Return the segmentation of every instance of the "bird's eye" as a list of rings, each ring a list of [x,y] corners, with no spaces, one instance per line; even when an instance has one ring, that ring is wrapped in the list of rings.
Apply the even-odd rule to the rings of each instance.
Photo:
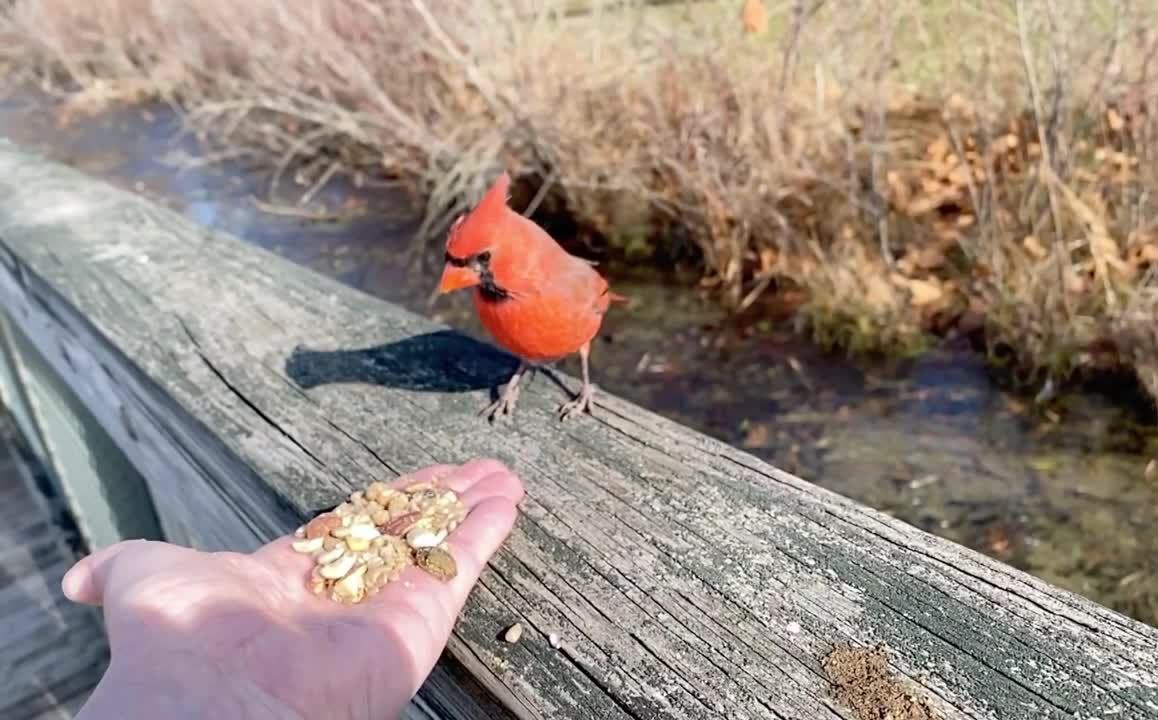
[[[484,251],[478,255],[478,262],[486,264],[491,258],[491,251]]]

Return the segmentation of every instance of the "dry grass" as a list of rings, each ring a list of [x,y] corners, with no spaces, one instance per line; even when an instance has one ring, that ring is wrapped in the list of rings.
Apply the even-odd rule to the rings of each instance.
[[[639,262],[678,237],[692,240],[703,260],[704,280],[731,307],[746,307],[768,289],[793,285],[805,290],[800,320],[818,339],[855,350],[919,348],[929,332],[982,323],[991,344],[1008,343],[1022,366],[1061,374],[1102,361],[1132,364],[1158,396],[1158,215],[1152,193],[1158,186],[1155,56],[1158,51],[1158,5],[1136,1],[903,0],[855,5],[817,0],[704,2],[648,8],[629,2],[564,16],[577,2],[514,0],[189,0],[10,0],[0,12],[0,62],[79,89],[71,106],[158,96],[180,103],[193,125],[232,152],[265,159],[280,178],[290,167],[316,178],[383,170],[408,180],[428,203],[426,230],[436,237],[451,217],[477,198],[501,166],[543,188],[538,200],[565,211]]]

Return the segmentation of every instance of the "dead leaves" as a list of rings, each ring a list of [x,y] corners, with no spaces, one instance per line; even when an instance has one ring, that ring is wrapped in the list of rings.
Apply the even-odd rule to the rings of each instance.
[[[903,279],[910,293],[910,302],[917,307],[927,306],[943,299],[945,294],[942,284],[936,278],[928,280],[916,279]]]
[[[767,11],[762,0],[745,0],[741,10],[741,20],[744,33],[750,35],[757,35],[765,32],[768,24],[768,18]]]

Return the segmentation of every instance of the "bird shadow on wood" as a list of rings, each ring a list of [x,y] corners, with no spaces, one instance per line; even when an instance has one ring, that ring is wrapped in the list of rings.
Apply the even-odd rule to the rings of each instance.
[[[382,345],[358,349],[326,351],[310,350],[298,345],[286,360],[286,375],[302,389],[337,383],[363,383],[420,392],[467,392],[490,388],[493,396],[498,387],[507,382],[519,364],[517,359],[495,347],[453,330],[440,330]]]

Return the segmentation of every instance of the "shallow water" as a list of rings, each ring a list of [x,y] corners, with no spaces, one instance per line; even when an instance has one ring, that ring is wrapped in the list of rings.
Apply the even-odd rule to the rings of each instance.
[[[772,323],[728,318],[711,302],[675,283],[633,281],[610,275],[617,290],[636,299],[633,308],[613,311],[593,352],[593,375],[602,388],[750,451],[809,480],[1007,562],[1146,622],[1158,625],[1158,476],[1146,478],[1144,468],[1158,453],[1158,433],[1123,408],[1094,393],[1063,395],[1042,412],[995,386],[980,359],[965,348],[944,347],[910,362],[876,366],[825,354]],[[58,128],[42,100],[0,101],[0,133],[51,157],[158,199],[196,222],[222,229],[362,290],[482,336],[464,295],[428,304],[437,269],[415,272],[406,260],[414,218],[399,191],[386,188],[357,190],[336,180],[317,193],[305,209],[348,216],[318,222],[260,211],[249,195],[266,198],[266,184],[238,168],[172,166],[173,153],[195,158],[198,146],[189,139],[176,141],[180,126],[171,111],[121,109]],[[282,183],[290,206],[305,189]],[[578,366],[572,358],[561,366],[574,374]],[[767,318],[773,304],[755,315]]]

